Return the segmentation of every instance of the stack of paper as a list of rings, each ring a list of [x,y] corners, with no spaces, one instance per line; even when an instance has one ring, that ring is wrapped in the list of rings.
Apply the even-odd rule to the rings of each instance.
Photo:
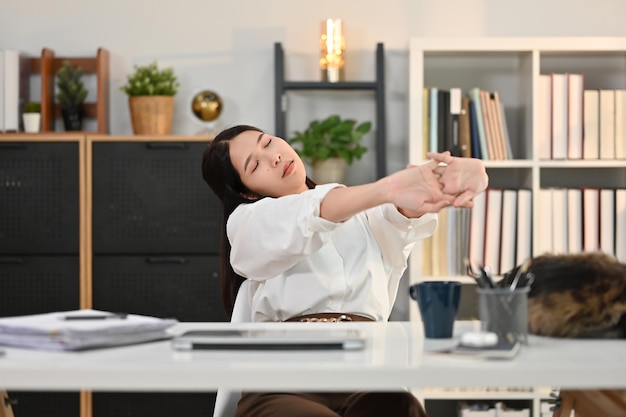
[[[21,347],[49,350],[76,350],[123,345],[164,339],[172,337],[165,330],[177,323],[176,319],[162,319],[153,317],[130,314],[116,314],[104,311],[85,309],[79,310],[12,317],[0,318],[0,344]]]

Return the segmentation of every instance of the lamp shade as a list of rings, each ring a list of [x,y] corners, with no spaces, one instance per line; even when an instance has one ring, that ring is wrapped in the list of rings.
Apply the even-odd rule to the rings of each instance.
[[[323,81],[336,82],[343,80],[344,75],[345,38],[343,28],[343,23],[341,19],[327,19],[322,23],[320,39],[320,68],[322,72],[322,77]]]

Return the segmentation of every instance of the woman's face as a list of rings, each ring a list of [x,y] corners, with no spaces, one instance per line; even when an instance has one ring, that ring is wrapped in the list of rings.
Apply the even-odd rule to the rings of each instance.
[[[229,150],[231,162],[240,176],[243,183],[252,191],[262,196],[279,197],[291,194],[296,194],[307,190],[305,167],[300,157],[288,143],[280,138],[256,131],[245,131],[230,141]]]

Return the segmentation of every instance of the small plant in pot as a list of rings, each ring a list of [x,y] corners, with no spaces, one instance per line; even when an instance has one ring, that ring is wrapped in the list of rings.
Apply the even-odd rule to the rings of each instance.
[[[39,102],[27,102],[24,106],[22,115],[24,127],[24,131],[28,133],[38,133],[40,130],[41,111],[41,107]]]
[[[178,91],[179,85],[177,78],[172,68],[159,69],[155,61],[145,66],[135,66],[135,71],[128,76],[127,83],[120,88],[129,96],[129,106],[134,134],[170,134],[174,105],[174,97]]]
[[[87,91],[82,80],[83,74],[83,69],[79,66],[73,66],[68,60],[64,60],[56,74],[57,88],[58,89],[56,97],[61,106],[61,110],[66,131],[80,131],[82,128],[83,115],[84,113],[83,104],[87,95]]]
[[[352,119],[342,119],[337,115],[330,115],[324,120],[313,120],[304,131],[295,131],[293,137],[288,140],[304,161],[313,168],[313,178],[317,183],[342,182],[345,174],[346,167],[362,156],[368,150],[360,142],[364,135],[371,131],[371,122],[360,123]]]

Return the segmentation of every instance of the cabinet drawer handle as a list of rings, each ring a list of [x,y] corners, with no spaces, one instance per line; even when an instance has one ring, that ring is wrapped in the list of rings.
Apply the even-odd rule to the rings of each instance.
[[[0,149],[18,149],[23,150],[27,149],[27,145],[25,143],[5,142],[0,142]]]
[[[148,142],[146,145],[147,148],[153,150],[183,150],[188,148],[188,145],[185,143],[162,142],[161,142]]]
[[[186,262],[185,258],[177,257],[148,257],[146,262],[153,264],[185,264]]]
[[[0,257],[0,264],[24,264],[25,262],[23,258],[17,257]]]

